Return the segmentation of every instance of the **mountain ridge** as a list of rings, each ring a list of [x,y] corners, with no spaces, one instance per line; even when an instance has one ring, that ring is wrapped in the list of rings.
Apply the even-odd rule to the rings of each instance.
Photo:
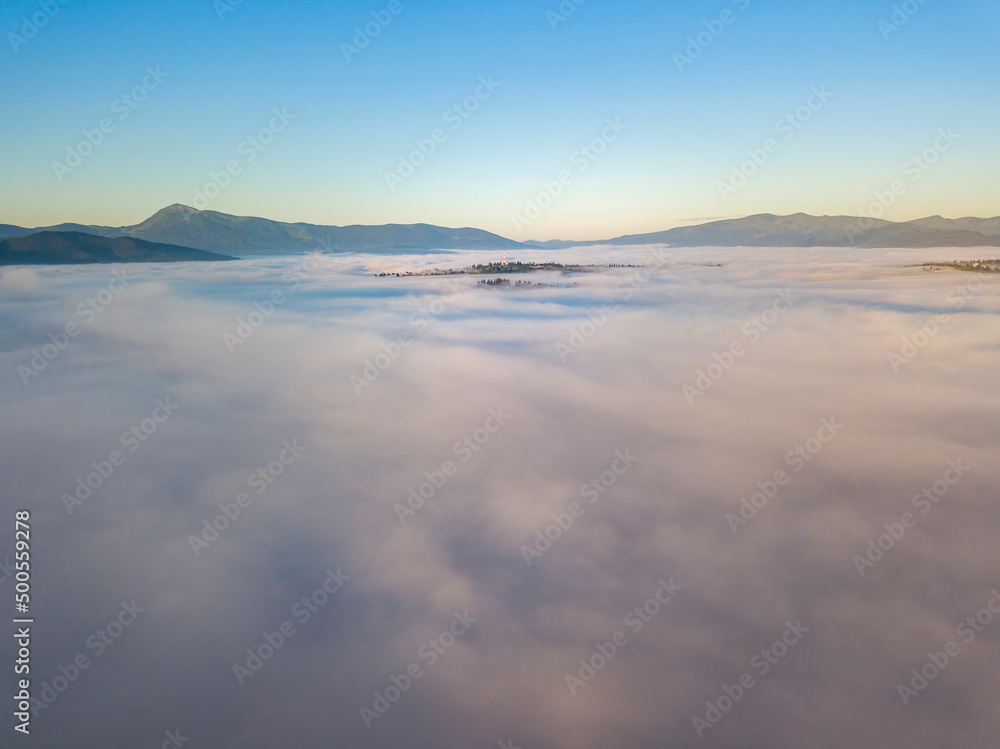
[[[943,241],[947,247],[953,240],[956,246],[1000,246],[1000,217],[983,219],[978,218],[948,219],[938,216],[904,222],[846,216],[815,216],[799,213],[783,216],[765,213],[642,234],[625,235],[609,239],[588,241],[553,240],[534,243],[548,249],[561,249],[574,246],[668,244],[691,247],[704,246],[857,247],[864,248],[887,247],[936,246],[927,241]],[[889,227],[907,227],[894,234]]]
[[[64,264],[144,262],[227,261],[237,259],[232,257],[190,248],[151,242],[131,237],[107,237],[83,232],[63,231],[42,231],[19,237],[0,239],[0,265],[17,265],[26,264],[41,265]]]
[[[778,215],[768,213],[599,240],[517,241],[474,227],[450,228],[425,223],[341,226],[283,222],[252,216],[237,216],[173,203],[134,225],[115,227],[69,223],[31,229],[0,223],[0,239],[23,237],[45,231],[77,232],[111,238],[126,237],[197,250],[244,255],[267,254],[297,254],[311,250],[331,252],[413,252],[458,249],[498,250],[563,249],[576,246],[665,244],[677,246],[739,246],[896,248],[942,246],[1000,246],[1000,217],[948,219],[938,215],[904,222],[836,215],[813,216],[805,213]]]
[[[526,245],[480,229],[440,227],[428,224],[400,224],[339,226],[281,222],[253,216],[236,216],[208,210],[202,211],[180,204],[171,204],[138,224],[116,227],[68,224],[30,229],[5,224],[0,226],[0,238],[22,236],[46,230],[80,231],[107,237],[129,237],[213,252],[228,252],[243,255],[278,253],[297,253],[311,250],[340,251],[430,250],[445,249],[524,249]]]

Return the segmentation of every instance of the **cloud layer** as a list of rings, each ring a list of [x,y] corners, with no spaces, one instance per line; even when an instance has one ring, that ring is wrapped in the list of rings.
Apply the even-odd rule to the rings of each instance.
[[[0,279],[1,494],[10,538],[15,507],[32,509],[35,636],[32,681],[36,695],[81,653],[91,662],[33,721],[32,746],[159,745],[177,727],[196,747],[489,747],[510,739],[520,747],[982,747],[995,731],[1000,622],[983,623],[968,642],[955,627],[987,606],[1000,582],[995,511],[1000,390],[996,380],[1000,302],[996,283],[972,290],[973,275],[902,267],[957,256],[955,251],[753,250],[594,248],[560,254],[558,259],[646,265],[547,281],[577,286],[529,290],[476,288],[473,277],[373,278],[369,273],[465,265],[485,258],[476,252],[408,257],[347,256],[128,267],[129,285],[93,315],[77,313],[111,281],[107,268],[6,269]],[[905,706],[899,689],[952,639],[960,650]],[[22,368],[71,320],[82,328],[25,386]],[[144,611],[101,650],[87,642],[134,600]],[[116,452],[124,459],[84,500],[79,487]],[[712,712],[734,696],[744,673],[753,682],[725,712]],[[156,399],[180,406],[167,419]]]

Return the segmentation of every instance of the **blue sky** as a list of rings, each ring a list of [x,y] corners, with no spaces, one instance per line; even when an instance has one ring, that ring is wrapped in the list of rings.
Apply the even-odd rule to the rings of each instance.
[[[208,0],[120,3],[3,0],[0,4],[0,133],[0,222],[32,226],[64,221],[117,225],[137,222],[170,203],[195,204],[214,171],[227,184],[203,206],[228,213],[329,224],[416,222],[479,227],[518,239],[591,238],[658,230],[699,220],[759,213],[859,214],[898,179],[904,185],[884,217],[903,221],[925,215],[996,215],[1000,168],[997,36],[1000,12],[994,2],[909,1],[906,23],[891,31],[894,3],[869,0],[821,3],[716,0],[709,2],[584,1],[580,4],[527,0],[505,4],[411,0],[360,2],[242,2],[230,9]],[[720,189],[753,151],[759,155],[770,137],[778,145],[736,191]],[[807,104],[813,86],[833,94],[793,129],[778,129],[777,121]],[[374,14],[392,19],[363,49],[343,51]],[[106,119],[107,134],[75,167],[71,152]],[[679,71],[676,58],[700,32],[712,42]],[[904,168],[929,147],[936,161],[914,179]],[[267,145],[248,146],[247,138],[277,123],[282,128]],[[145,99],[131,108],[119,98],[146,81]],[[526,207],[546,186],[555,196],[534,215]],[[410,174],[399,164],[420,162],[417,140],[435,147]],[[941,151],[938,130],[949,129],[957,138]],[[595,141],[601,153],[583,157],[578,149]],[[46,20],[29,39],[31,17]],[[446,117],[465,101],[476,109]],[[275,108],[294,119],[275,121]],[[146,68],[167,74],[157,81]],[[608,118],[625,128],[608,130]]]

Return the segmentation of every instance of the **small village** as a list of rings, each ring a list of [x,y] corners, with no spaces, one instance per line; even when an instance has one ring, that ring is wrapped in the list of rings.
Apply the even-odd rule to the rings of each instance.
[[[925,272],[941,272],[947,269],[970,272],[987,273],[996,273],[1000,272],[1000,259],[979,259],[981,260],[956,261],[933,263],[926,263],[911,267],[922,267]]]
[[[505,252],[503,261],[481,264],[474,264],[461,269],[425,269],[418,271],[373,273],[377,277],[409,277],[455,275],[482,275],[528,273],[547,271],[554,272],[570,273],[591,272],[621,268],[637,268],[642,266],[622,264],[610,264],[604,265],[590,264],[586,265],[578,264],[567,265],[555,262],[533,262],[507,261]]]

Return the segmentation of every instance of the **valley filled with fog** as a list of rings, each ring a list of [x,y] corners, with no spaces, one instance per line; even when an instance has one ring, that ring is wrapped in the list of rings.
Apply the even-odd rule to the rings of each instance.
[[[737,749],[987,746],[995,742],[1000,654],[1000,563],[998,556],[1000,275],[905,266],[971,258],[987,249],[592,248],[512,254],[511,260],[621,266],[583,273],[538,272],[522,278],[553,287],[488,288],[475,276],[374,276],[497,261],[497,253],[459,251],[410,255],[318,254],[228,262],[0,268],[1,494],[33,509],[34,697],[60,679],[33,722],[35,739],[48,747],[156,746],[178,726],[194,747],[497,747],[713,747]]]

